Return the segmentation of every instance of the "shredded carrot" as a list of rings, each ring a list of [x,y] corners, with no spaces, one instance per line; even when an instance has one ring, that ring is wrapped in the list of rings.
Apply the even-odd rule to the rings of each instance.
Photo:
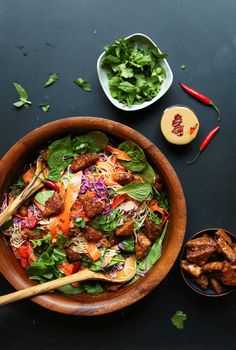
[[[117,195],[113,200],[112,204],[111,205],[112,209],[116,208],[118,206],[122,203],[127,199],[127,195],[125,194],[120,194],[122,195]]]
[[[69,184],[65,193],[64,209],[63,212],[56,216],[50,219],[50,223],[49,228],[53,238],[54,237],[55,237],[57,231],[61,231],[64,235],[68,235],[70,226],[70,211],[77,197],[80,190],[82,174],[81,170],[73,176]],[[60,195],[63,190],[63,188],[62,190],[60,186]]]
[[[117,159],[121,160],[130,161],[131,159],[132,158],[125,153],[125,152],[118,149],[114,147],[108,145],[108,146],[105,147],[105,151],[106,150],[114,154],[117,158]]]
[[[22,176],[22,178],[25,184],[29,184],[33,179],[35,175],[35,169],[32,167],[30,167]]]
[[[86,241],[88,242],[86,242],[86,246],[88,253],[89,257],[94,261],[98,260],[101,256],[101,254],[95,243],[91,242]]]

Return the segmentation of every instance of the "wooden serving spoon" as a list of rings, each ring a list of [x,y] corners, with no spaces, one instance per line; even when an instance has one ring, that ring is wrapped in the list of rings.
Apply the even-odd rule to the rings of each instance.
[[[98,280],[111,282],[118,283],[123,283],[128,281],[132,279],[135,274],[137,269],[136,260],[131,256],[126,259],[125,264],[122,270],[116,272],[116,275],[112,277],[108,272],[94,272],[86,268],[74,274],[41,284],[8,294],[0,297],[0,305],[4,305],[10,303],[23,299],[35,296],[42,293],[45,293],[74,282],[89,280]]]
[[[8,219],[28,198],[42,187],[44,186],[43,181],[47,176],[48,169],[46,167],[42,162],[40,159],[38,159],[34,178],[33,179],[24,189],[18,197],[0,214],[0,226],[2,226]]]

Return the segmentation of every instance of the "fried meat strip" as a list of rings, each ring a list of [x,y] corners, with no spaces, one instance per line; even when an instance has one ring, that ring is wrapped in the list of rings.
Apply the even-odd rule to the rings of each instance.
[[[217,245],[208,245],[203,248],[195,250],[188,250],[186,254],[186,258],[191,261],[202,265],[208,260],[212,253],[216,251],[217,247]]]
[[[218,247],[218,251],[222,253],[230,262],[234,263],[236,260],[236,256],[235,252],[231,247],[225,240],[224,238],[220,237],[216,240]]]
[[[221,294],[222,292],[222,286],[220,282],[216,279],[213,277],[212,276],[209,280],[209,282],[212,288],[217,294]]]
[[[215,262],[210,262],[204,265],[202,268],[203,271],[209,273],[215,271],[223,271],[225,263],[226,262],[218,261],[213,261]]]
[[[66,256],[69,262],[73,262],[72,263],[79,260],[80,258],[81,260],[81,255],[78,253],[72,250],[71,248],[67,248],[66,251]]]
[[[134,231],[134,222],[132,220],[128,220],[114,232],[118,236],[129,236],[133,235]]]
[[[146,235],[141,232],[138,232],[137,235],[137,240],[136,244],[135,253],[138,261],[142,259],[146,256],[151,245],[151,241],[146,237]]]
[[[224,265],[222,279],[222,283],[227,286],[236,286],[236,273],[234,269],[232,267],[228,262],[225,262]]]
[[[131,173],[125,172],[123,173],[117,173],[113,174],[113,180],[119,184],[123,186],[123,185],[127,185],[129,183],[133,181],[134,177],[135,176]]]
[[[96,198],[96,193],[88,190],[85,194],[80,196],[81,204],[82,202],[83,208],[85,213],[88,218],[91,218],[102,212],[105,206],[105,202],[101,200]]]
[[[197,284],[203,289],[206,290],[208,289],[209,281],[207,276],[203,274],[202,273],[199,277],[195,277],[195,279],[194,279]]]
[[[75,157],[71,164],[71,168],[72,172],[77,172],[81,170],[94,164],[99,158],[100,157],[96,154],[92,154],[88,153],[86,154],[80,155]]]
[[[157,225],[148,217],[146,217],[144,224],[145,225],[144,227],[146,235],[151,241],[154,241],[161,233],[163,228],[163,224]]]
[[[84,236],[86,240],[91,241],[97,242],[103,238],[104,237],[102,233],[99,231],[90,226],[86,226],[84,230]]]
[[[64,199],[59,193],[55,192],[54,193],[45,203],[45,209],[43,213],[44,218],[45,217],[48,217],[52,215],[57,215],[61,213],[64,209]]]
[[[214,247],[216,250],[217,246],[217,245],[215,241],[211,237],[206,234],[201,237],[200,237],[187,241],[186,246],[191,249],[193,250],[202,249],[200,248],[205,248],[207,246]]]
[[[198,277],[200,276],[202,272],[202,268],[200,267],[196,264],[190,262],[186,260],[181,260],[181,268],[192,276],[194,277]]]
[[[215,234],[215,235],[218,239],[220,237],[224,239],[227,243],[228,244],[231,246],[232,245],[232,241],[229,235],[227,235],[225,231],[222,229],[218,229]]]

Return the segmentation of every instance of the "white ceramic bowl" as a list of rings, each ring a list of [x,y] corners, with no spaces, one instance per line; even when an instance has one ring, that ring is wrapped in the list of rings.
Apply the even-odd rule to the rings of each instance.
[[[108,82],[108,75],[107,77],[108,70],[102,67],[102,61],[105,54],[105,50],[99,57],[97,61],[97,70],[100,83],[107,97],[113,105],[122,110],[127,111],[134,111],[142,109],[152,104],[158,100],[167,92],[171,85],[173,81],[173,74],[171,69],[166,59],[161,59],[161,64],[164,69],[166,73],[166,77],[161,86],[160,90],[154,98],[141,104],[131,105],[133,106],[129,107],[121,103],[117,100],[112,97],[109,89]],[[143,34],[139,33],[135,33],[125,38],[126,40],[131,39],[136,41],[140,47],[153,45],[157,47],[157,45],[147,36]],[[160,49],[158,48],[160,52],[161,53]]]

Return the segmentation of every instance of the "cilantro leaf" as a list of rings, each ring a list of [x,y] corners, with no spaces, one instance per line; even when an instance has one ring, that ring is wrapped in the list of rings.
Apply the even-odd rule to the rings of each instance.
[[[43,86],[43,87],[47,87],[55,83],[58,79],[57,73],[54,73],[50,74],[50,75],[48,79]]]
[[[39,105],[45,113],[46,112],[50,109],[50,104],[46,103],[43,103],[39,104]]]
[[[176,311],[176,313],[171,317],[171,321],[174,326],[179,329],[184,329],[184,323],[187,319],[187,315],[181,311]]]
[[[82,88],[82,89],[86,91],[90,91],[92,90],[91,85],[89,82],[80,77],[76,79],[75,78],[74,83],[78,86]]]

